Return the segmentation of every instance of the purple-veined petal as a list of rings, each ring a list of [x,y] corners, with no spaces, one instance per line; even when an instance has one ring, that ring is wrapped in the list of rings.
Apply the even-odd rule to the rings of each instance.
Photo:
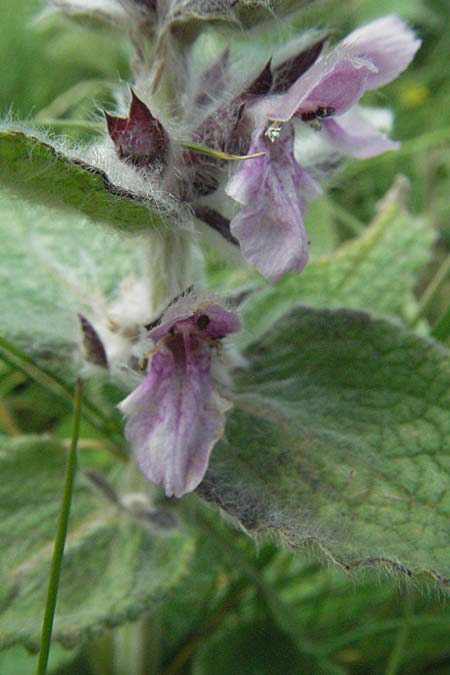
[[[376,71],[369,72],[366,83],[366,89],[378,88],[396,78],[410,63],[421,44],[421,40],[416,37],[413,31],[409,29],[401,18],[395,15],[388,15],[372,22],[356,30],[343,40],[342,45],[348,47],[355,56],[368,60],[375,66]]]
[[[306,208],[306,201],[319,193],[319,189],[311,177],[295,160],[293,149],[294,132],[292,126],[288,124],[283,131],[282,137],[272,143],[266,139],[261,131],[257,132],[250,152],[266,151],[265,155],[258,158],[252,168],[253,159],[243,163],[227,187],[227,194],[245,205],[231,221],[231,231],[238,240],[244,259],[268,279],[273,282],[289,271],[301,272],[308,260],[308,241],[303,219]]]
[[[326,138],[335,146],[337,150],[343,154],[358,158],[365,158],[381,154],[390,150],[397,150],[400,144],[388,138],[385,134],[380,131],[362,114],[358,108],[354,108],[338,118],[322,120],[322,131]]]
[[[255,132],[247,154],[266,153],[250,159],[243,161],[226,186],[226,193],[239,203],[246,204],[253,195],[257,193],[260,188],[262,181],[262,177],[266,171],[269,163],[269,153],[270,148],[264,138],[263,133],[260,129]]]
[[[272,120],[287,121],[295,114],[300,117],[305,114],[310,115],[321,109],[328,109],[339,115],[347,111],[357,102],[365,90],[376,88],[392,80],[408,66],[420,46],[421,42],[398,16],[389,15],[356,30],[332,49],[326,56],[317,60],[290,88],[284,95],[270,97],[265,104],[266,116]]]
[[[212,449],[224,432],[225,413],[231,404],[219,396],[213,387],[210,372],[210,352],[207,344],[188,335],[178,334],[159,347],[152,359],[150,372],[140,386],[125,399],[119,406],[128,418],[125,430],[126,437],[135,449],[139,467],[149,481],[164,486],[166,495],[179,497],[195,489],[205,474]]]
[[[207,301],[199,303],[197,299],[189,296],[181,298],[167,309],[162,318],[161,323],[149,332],[148,336],[157,342],[166,336],[171,330],[176,329],[183,331],[189,330],[189,332],[206,338],[217,339],[239,331],[241,327],[240,319],[234,311],[226,309],[221,305]]]
[[[327,108],[338,114],[344,113],[356,103],[365,91],[367,78],[376,69],[369,61],[354,56],[348,47],[338,46],[327,55],[319,60],[302,76],[298,79],[286,93],[279,96],[273,96],[266,106],[266,114],[269,119],[284,121],[289,120],[295,113],[299,118],[303,114],[313,113],[320,108]]]

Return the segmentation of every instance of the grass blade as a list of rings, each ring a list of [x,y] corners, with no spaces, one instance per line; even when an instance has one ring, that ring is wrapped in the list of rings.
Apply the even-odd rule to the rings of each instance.
[[[39,658],[37,671],[37,675],[45,675],[47,671],[51,637],[56,604],[59,581],[70,512],[77,462],[76,451],[79,433],[82,388],[80,379],[76,381],[75,393],[72,438],[67,463],[63,497],[55,541],[50,573],[46,604],[42,628]]]

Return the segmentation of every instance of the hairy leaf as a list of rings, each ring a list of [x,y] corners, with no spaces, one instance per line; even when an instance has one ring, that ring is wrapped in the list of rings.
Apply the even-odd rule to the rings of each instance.
[[[446,349],[406,331],[395,324],[350,310],[327,310],[298,307],[283,317],[259,340],[251,344],[247,349],[248,368],[242,369],[236,377],[237,396],[233,413],[229,416],[224,440],[214,451],[208,474],[198,490],[202,496],[235,515],[250,532],[271,534],[292,548],[306,542],[314,542],[338,563],[348,568],[376,565],[411,576],[422,574],[448,586],[450,530],[449,450],[450,430],[450,354]]]
[[[63,213],[57,218],[43,207],[32,207],[1,195],[0,202],[0,312],[0,335],[34,352],[42,354],[51,347],[73,344],[79,339],[79,326],[77,313],[102,307],[106,298],[112,298],[121,279],[139,274],[142,269],[142,262],[137,244],[133,238],[121,236],[114,232],[92,227],[88,221],[76,215]]]
[[[301,275],[288,275],[277,283],[267,287],[248,302],[246,310],[246,323],[250,332],[261,331],[291,306],[301,302],[317,306],[346,307],[371,310],[375,312],[390,315],[398,315],[409,298],[417,281],[417,276],[429,258],[431,245],[435,236],[429,224],[422,219],[411,215],[404,205],[406,186],[405,181],[401,176],[380,204],[379,212],[373,222],[361,236],[340,247],[335,253],[312,260]],[[310,224],[309,236],[314,240],[314,223]]]
[[[71,209],[97,222],[107,224],[131,233],[144,231],[149,228],[159,226],[164,222],[157,202],[149,197],[136,195],[112,183],[103,171],[87,164],[79,159],[67,156],[51,145],[35,137],[18,132],[2,130],[0,134],[0,183],[28,200],[54,207]]]
[[[62,570],[53,635],[56,640],[68,647],[74,646],[107,626],[114,626],[137,618],[142,612],[153,609],[185,572],[193,551],[192,540],[179,531],[173,530],[162,534],[148,528],[142,521],[135,520],[102,494],[96,494],[80,475],[74,494],[74,501]],[[0,463],[2,478],[0,489],[0,546],[2,553],[0,573],[0,649],[20,642],[35,651],[38,647],[57,517],[62,493],[65,459],[64,448],[59,442],[30,437],[13,441],[1,440]]]

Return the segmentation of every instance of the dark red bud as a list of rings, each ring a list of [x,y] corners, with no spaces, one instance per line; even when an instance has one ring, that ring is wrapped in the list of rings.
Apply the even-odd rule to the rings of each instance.
[[[131,163],[136,166],[148,168],[157,163],[165,164],[169,141],[168,137],[161,123],[153,116],[148,108],[132,91],[132,100],[127,118],[116,117],[105,113],[109,134],[115,145],[118,154],[120,158]]]
[[[320,55],[324,45],[329,36],[325,36],[296,56],[287,60],[274,69],[274,80],[272,90],[273,93],[282,93],[288,90],[300,76],[304,74],[316,61]]]
[[[96,331],[90,322],[82,314],[78,315],[82,332],[84,355],[86,360],[98,366],[108,368],[108,363],[106,353],[102,342]]]

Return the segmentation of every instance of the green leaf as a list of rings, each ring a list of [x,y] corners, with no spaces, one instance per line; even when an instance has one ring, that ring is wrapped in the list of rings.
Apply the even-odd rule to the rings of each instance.
[[[434,237],[433,229],[421,218],[412,216],[405,207],[406,180],[400,176],[380,204],[379,211],[374,221],[361,236],[340,247],[334,254],[311,260],[301,275],[288,275],[274,285],[268,285],[248,302],[245,309],[246,325],[250,334],[261,331],[290,307],[300,302],[316,306],[347,307],[359,309],[368,309],[381,314],[398,315],[409,298],[417,281],[417,275],[427,262]],[[314,224],[309,228],[309,236],[314,241]]]
[[[258,675],[269,672],[273,675],[296,675],[306,671],[295,646],[271,622],[253,618],[249,621],[234,622],[224,628],[224,626],[207,642],[202,646],[196,657],[192,671],[194,675],[209,675],[211,671],[211,663],[214,663],[214,675],[228,675],[236,670],[237,657],[240,671],[250,675]]]
[[[54,639],[68,647],[75,646],[104,628],[135,619],[141,614],[156,607],[186,570],[193,552],[192,539],[176,529],[160,535],[151,530],[96,492],[80,476],[74,494],[73,508],[63,564],[53,635]],[[22,642],[33,651],[38,647],[56,521],[59,510],[64,477],[65,453],[62,444],[48,439],[32,438],[10,441],[2,440],[0,458],[2,479],[0,487],[0,548],[2,552],[0,575],[0,649]]]
[[[450,354],[444,347],[406,331],[393,323],[351,310],[327,310],[298,307],[283,317],[259,340],[251,344],[245,353],[249,366],[237,372],[235,408],[228,418],[225,438],[214,451],[207,477],[198,489],[201,495],[236,516],[250,532],[271,534],[291,548],[311,541],[339,564],[348,569],[376,565],[409,575],[422,575],[448,586],[449,565],[450,465]]]
[[[14,673],[22,675],[36,675],[37,656],[27,653],[23,647],[17,646],[0,652],[0,673],[7,675],[10,673]],[[69,665],[77,655],[72,651],[68,651],[58,645],[52,645],[51,653],[50,655],[48,673],[60,673],[62,668]]]
[[[0,134],[0,183],[25,199],[52,207],[71,209],[97,222],[107,224],[130,233],[142,232],[149,228],[161,226],[164,222],[157,202],[149,197],[136,195],[113,184],[102,170],[89,165],[79,159],[67,156],[47,142],[20,132],[2,130]]]
[[[29,350],[43,354],[47,349],[68,344],[72,346],[79,340],[78,312],[89,307],[98,307],[113,295],[122,279],[139,274],[142,270],[143,260],[136,241],[111,231],[95,228],[86,220],[64,212],[57,218],[43,207],[34,206],[0,195],[0,237],[2,244],[0,251],[0,332],[2,336]]]

